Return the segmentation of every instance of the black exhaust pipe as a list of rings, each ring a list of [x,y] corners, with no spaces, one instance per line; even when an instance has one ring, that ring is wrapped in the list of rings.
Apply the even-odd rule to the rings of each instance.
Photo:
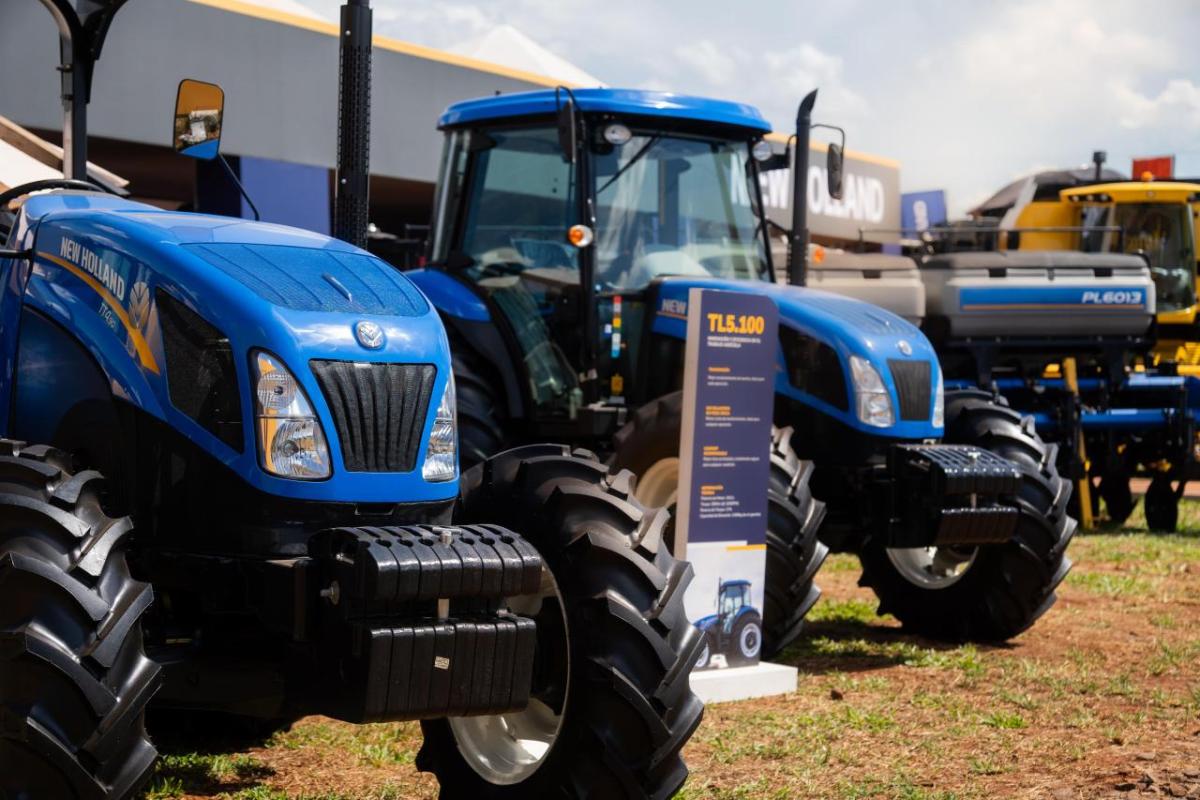
[[[338,133],[338,153],[335,191],[334,236],[358,247],[366,247],[369,216],[370,89],[372,61],[372,13],[368,0],[349,0],[341,7]]]
[[[809,232],[807,218],[808,163],[812,112],[817,96],[817,90],[813,89],[800,103],[797,114],[792,174],[793,180],[792,207],[793,215],[788,252],[788,280],[791,285],[805,286],[807,276]]]

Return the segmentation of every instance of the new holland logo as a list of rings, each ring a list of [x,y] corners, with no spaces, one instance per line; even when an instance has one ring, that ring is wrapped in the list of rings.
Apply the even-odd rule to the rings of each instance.
[[[385,335],[381,326],[374,322],[365,320],[357,323],[355,327],[355,335],[360,345],[367,349],[378,349],[383,346],[385,339]]]
[[[150,297],[149,288],[146,283],[139,281],[133,284],[130,294],[129,315],[131,323],[139,329],[143,328],[148,320],[150,311]]]

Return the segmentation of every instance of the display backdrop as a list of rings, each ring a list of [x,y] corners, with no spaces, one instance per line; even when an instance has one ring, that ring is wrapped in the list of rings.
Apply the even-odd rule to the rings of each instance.
[[[757,664],[761,647],[770,443],[778,335],[778,309],[769,298],[751,294],[694,289],[689,292],[681,447],[680,488],[677,508],[676,553],[690,560],[696,575],[684,600],[690,620],[706,634],[706,647],[697,664],[697,669]]]

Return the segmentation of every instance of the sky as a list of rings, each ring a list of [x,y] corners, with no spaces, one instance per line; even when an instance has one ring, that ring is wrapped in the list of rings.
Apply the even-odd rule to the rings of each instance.
[[[955,2],[948,0],[797,2],[774,0],[732,4],[713,1],[586,0],[373,0],[376,33],[428,46],[449,48],[482,35],[493,25],[507,24],[612,86],[658,89],[738,100],[756,105],[778,131],[793,130],[796,103],[810,88],[820,89],[814,119],[844,127],[849,148],[899,160],[903,191],[946,189],[951,215],[958,215],[1013,179],[1036,170],[1090,164],[1093,150],[1107,150],[1109,166],[1128,174],[1133,156],[1175,154],[1177,176],[1200,176],[1200,3],[1189,0],[1030,0]],[[329,19],[336,19],[340,0],[293,0]]]

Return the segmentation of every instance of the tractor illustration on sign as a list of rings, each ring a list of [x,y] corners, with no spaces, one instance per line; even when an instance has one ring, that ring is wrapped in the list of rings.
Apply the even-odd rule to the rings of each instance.
[[[758,660],[762,644],[762,613],[751,604],[751,583],[746,579],[719,581],[717,597],[717,613],[698,620],[693,624],[705,635],[705,642],[695,665],[696,670],[712,667],[748,665]]]

